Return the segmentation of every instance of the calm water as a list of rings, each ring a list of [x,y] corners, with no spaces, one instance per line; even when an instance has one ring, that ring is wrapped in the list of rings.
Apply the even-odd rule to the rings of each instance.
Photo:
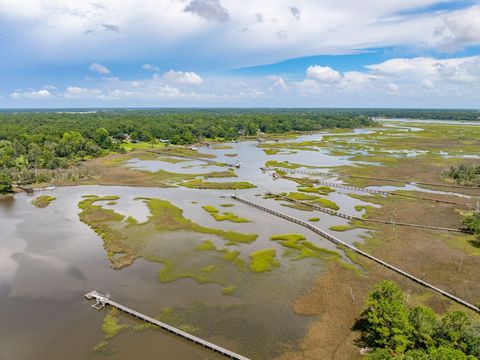
[[[244,299],[235,296],[227,297],[221,294],[221,287],[217,285],[199,285],[190,279],[162,285],[155,276],[162,264],[138,260],[131,266],[121,270],[111,270],[101,241],[92,230],[78,220],[77,204],[85,194],[116,195],[121,197],[115,210],[126,215],[133,215],[139,220],[144,220],[147,213],[144,203],[132,200],[139,195],[166,199],[183,208],[186,217],[206,226],[261,234],[256,242],[240,247],[243,258],[256,249],[276,247],[268,238],[277,233],[304,233],[315,243],[326,248],[334,249],[332,244],[306,232],[300,227],[237,203],[231,212],[257,221],[247,224],[218,223],[201,209],[201,205],[218,205],[229,201],[220,197],[222,192],[181,189],[164,189],[87,186],[60,188],[50,193],[58,198],[46,209],[37,209],[31,205],[32,197],[22,194],[0,201],[0,315],[2,322],[0,329],[0,359],[48,359],[55,358],[86,359],[100,356],[91,353],[91,348],[102,340],[101,321],[105,313],[93,310],[83,298],[83,294],[94,289],[110,293],[118,302],[152,315],[157,314],[162,307],[175,305],[186,306],[195,301],[222,307],[244,303]],[[116,350],[114,358],[131,358],[140,349],[148,355],[160,350],[168,358],[191,359],[212,358],[212,354],[171,336],[158,332],[145,332],[137,334],[122,333],[111,343]],[[236,350],[237,345],[233,339],[217,337],[216,342]],[[299,212],[269,201],[277,208],[294,214]],[[339,222],[333,218],[321,224],[326,227]],[[306,219],[314,215],[310,212],[298,214]],[[311,275],[319,274],[320,269],[315,268]],[[198,205],[191,204],[192,199],[198,201]]]

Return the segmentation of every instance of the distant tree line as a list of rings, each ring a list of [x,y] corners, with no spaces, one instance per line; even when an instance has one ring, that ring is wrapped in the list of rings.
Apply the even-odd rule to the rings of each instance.
[[[233,140],[241,136],[255,136],[258,132],[271,133],[283,133],[293,131],[312,131],[327,128],[350,128],[374,125],[373,121],[363,116],[343,114],[328,114],[313,112],[306,114],[285,111],[273,113],[258,110],[245,112],[208,110],[196,111],[120,111],[102,111],[94,113],[14,112],[0,112],[0,192],[9,191],[12,183],[25,184],[47,181],[53,176],[55,169],[69,169],[79,160],[100,156],[110,152],[122,152],[121,141],[139,141],[154,142],[158,139],[167,140],[173,144],[190,144],[209,139]],[[76,171],[74,177],[82,177]]]
[[[381,281],[366,300],[366,308],[357,324],[357,328],[361,330],[361,343],[374,350],[365,357],[369,360],[386,360],[390,359],[407,360],[473,360],[480,358],[480,328],[463,311],[455,311],[447,313],[440,319],[430,307],[422,306],[408,307],[405,302],[405,297],[399,286],[394,281]]]
[[[240,115],[244,116],[261,114],[266,115],[275,115],[284,114],[306,116],[314,115],[325,116],[332,116],[332,115],[377,117],[392,118],[426,119],[443,120],[462,120],[467,121],[480,120],[480,110],[476,109],[409,109],[401,108],[397,109],[393,108],[291,108],[287,109],[283,108],[147,108],[143,109],[139,108],[131,110],[129,109],[99,109],[94,108],[90,109],[69,109],[72,113],[76,112],[78,113],[92,111],[99,113],[110,114],[114,113],[121,114],[138,114],[142,113],[147,116],[158,115],[176,115],[180,114],[195,115],[202,114],[206,115],[211,114],[221,115],[225,116],[230,115]],[[53,113],[53,109],[31,109],[29,110],[22,110],[23,113]],[[0,110],[0,114],[18,114],[18,110]]]
[[[331,113],[356,115],[360,114],[364,116],[386,118],[393,118],[398,119],[402,118],[413,119],[421,119],[426,120],[430,119],[435,120],[442,120],[471,121],[480,120],[480,110],[460,110],[438,109],[328,109]]]

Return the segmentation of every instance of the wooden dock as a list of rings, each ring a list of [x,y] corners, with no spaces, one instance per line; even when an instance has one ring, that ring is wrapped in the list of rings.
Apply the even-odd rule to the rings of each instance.
[[[146,322],[156,325],[162,329],[201,346],[231,359],[240,360],[249,360],[248,358],[228,350],[224,348],[180,330],[174,327],[164,323],[149,316],[145,315],[111,300],[109,295],[104,295],[96,291],[92,291],[84,295],[88,300],[96,300],[96,303],[91,306],[98,310],[107,305],[112,306],[126,313]]]
[[[480,314],[480,308],[462,299],[427,282],[409,273],[363,251],[354,246],[347,243],[322,230],[307,222],[273,209],[240,197],[234,194],[230,198],[264,211],[302,226],[308,229],[339,246],[349,249],[407,278],[452,300]]]
[[[457,201],[434,198],[424,196],[409,194],[400,193],[393,191],[378,190],[362,187],[353,186],[340,183],[331,182],[315,179],[309,179],[313,182],[317,184],[331,187],[357,191],[362,192],[369,193],[374,195],[389,196],[395,196],[419,199],[433,202],[450,204],[455,205],[459,205],[468,207],[470,206],[474,206],[474,204],[461,202]],[[328,176],[332,174],[327,173],[315,172],[293,169],[281,169],[285,172],[291,174],[302,174],[314,176]],[[289,176],[283,176],[283,178],[293,180],[297,180],[297,178]],[[264,168],[265,171],[274,171],[274,168]],[[394,179],[383,179],[386,181],[394,181]],[[339,175],[342,176],[353,177],[355,176]],[[405,180],[400,182],[407,183]],[[416,183],[420,185],[425,183]],[[381,179],[379,178],[372,178],[375,179]]]
[[[476,186],[457,185],[445,183],[444,184],[438,183],[424,182],[411,180],[399,179],[377,177],[356,175],[344,174],[336,174],[341,177],[355,178],[369,180],[375,180],[387,182],[406,183],[414,183],[418,185],[430,186],[447,188],[460,189],[467,189],[480,191],[480,187]],[[282,168],[281,171],[288,173],[294,173],[310,175],[315,176],[331,176],[333,173],[325,172],[319,172],[303,170],[295,169],[290,169]],[[268,170],[275,170],[272,168],[265,168]]]
[[[286,196],[271,192],[267,192],[266,195],[269,196],[273,196],[280,199],[298,204],[310,207],[315,210],[352,221],[358,221],[391,225],[397,226],[401,226],[421,228],[431,230],[452,232],[463,233],[469,233],[469,231],[465,229],[461,229],[440,227],[427,225],[408,223],[385,220],[378,219],[364,218],[342,213],[338,211],[324,208],[318,205],[310,203],[300,200],[290,198]]]

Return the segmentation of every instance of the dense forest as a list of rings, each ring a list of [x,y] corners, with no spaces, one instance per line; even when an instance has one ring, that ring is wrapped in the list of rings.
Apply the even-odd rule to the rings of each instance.
[[[298,111],[284,111],[277,113],[246,111],[242,112],[213,110],[158,111],[154,110],[116,111],[111,110],[94,112],[0,112],[0,193],[9,191],[12,183],[21,184],[29,184],[37,182],[47,182],[59,176],[68,176],[72,180],[86,176],[73,166],[77,161],[123,150],[121,143],[125,141],[139,141],[154,142],[158,140],[167,140],[174,145],[190,144],[210,139],[219,140],[232,140],[242,136],[256,136],[259,132],[268,133],[283,133],[293,131],[310,131],[328,128],[350,128],[374,125],[368,117],[344,114],[326,114],[322,112],[299,113]]]
[[[172,108],[147,108],[143,109],[139,108],[133,109],[95,109],[69,109],[70,112],[84,112],[89,110],[106,113],[127,113],[132,112],[149,114],[167,114],[171,115],[178,114],[195,114],[240,115],[289,115],[312,116],[346,116],[351,117],[360,116],[386,118],[396,118],[449,120],[480,121],[480,110],[470,109],[409,109],[401,108],[397,109],[393,108],[296,108],[292,109],[280,108]],[[46,112],[55,112],[55,109],[31,109],[20,111],[33,113]],[[15,113],[19,110],[0,110],[0,113]]]
[[[366,308],[356,326],[361,332],[360,344],[374,350],[366,358],[370,360],[385,360],[389,359],[410,360],[472,360],[480,358],[480,328],[463,311],[455,311],[447,313],[440,319],[430,307],[422,306],[410,307],[406,305],[405,296],[398,285],[391,281],[382,281],[369,296],[366,302]]]

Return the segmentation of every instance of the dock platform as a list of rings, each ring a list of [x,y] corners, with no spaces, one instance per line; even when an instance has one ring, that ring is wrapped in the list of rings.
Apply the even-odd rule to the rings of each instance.
[[[249,360],[248,358],[233,352],[224,348],[180,330],[174,327],[164,323],[151,317],[138,312],[111,300],[110,296],[102,294],[94,290],[84,295],[87,300],[96,300],[96,303],[91,306],[98,310],[99,310],[105,306],[109,305],[118,309],[125,313],[126,313],[144,321],[155,325],[171,333],[188,340],[203,347],[211,350],[228,358],[238,360]]]

